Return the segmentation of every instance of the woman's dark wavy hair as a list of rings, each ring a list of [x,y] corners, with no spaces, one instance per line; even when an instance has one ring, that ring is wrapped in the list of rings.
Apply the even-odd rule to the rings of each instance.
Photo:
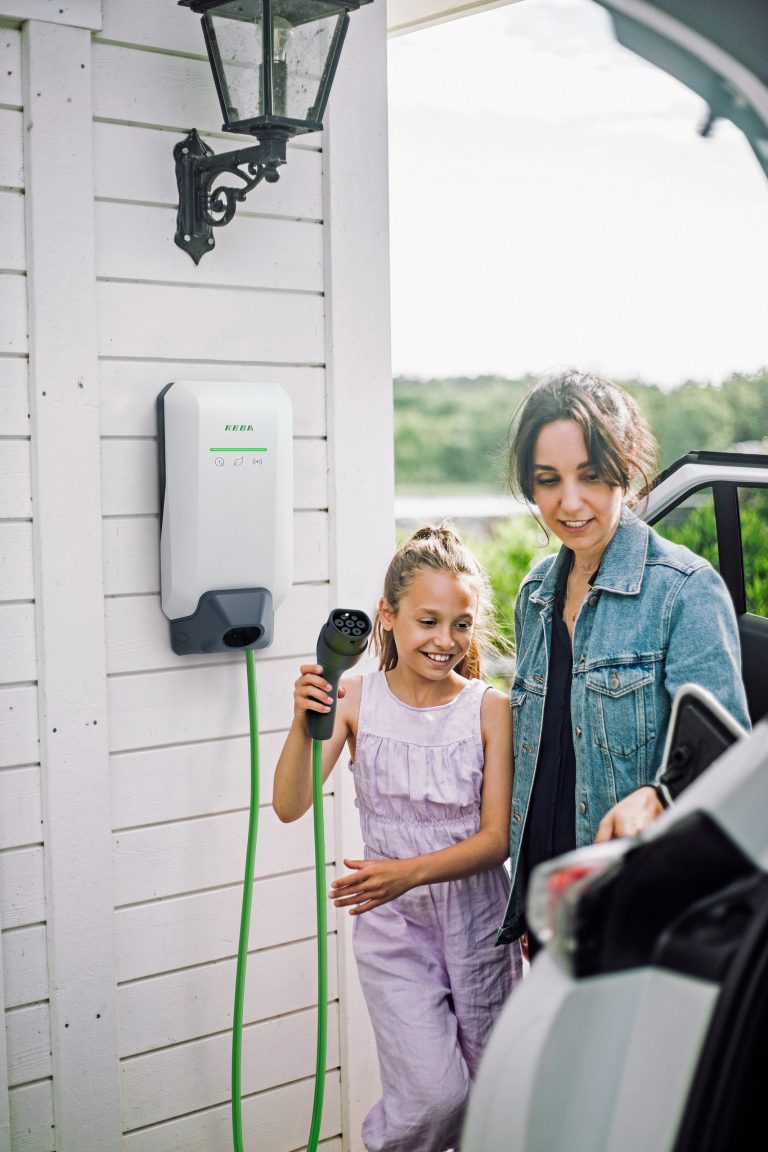
[[[634,398],[619,386],[596,375],[569,370],[540,382],[526,395],[513,418],[513,433],[510,446],[507,476],[511,489],[533,505],[533,468],[535,447],[541,428],[555,421],[572,420],[581,428],[590,462],[602,479],[612,487],[619,487],[629,498],[627,503],[634,504],[648,491],[658,456],[657,443]]]
[[[493,600],[489,579],[477,559],[465,546],[457,533],[446,523],[422,526],[396,552],[387,569],[382,595],[396,614],[401,600],[417,573],[426,569],[461,576],[470,576],[478,582],[478,606],[472,640],[465,656],[455,668],[458,673],[468,679],[480,678],[480,649],[489,645],[494,632]],[[374,618],[372,637],[372,649],[379,657],[379,670],[390,670],[397,666],[398,655],[392,631],[384,630],[378,611]]]

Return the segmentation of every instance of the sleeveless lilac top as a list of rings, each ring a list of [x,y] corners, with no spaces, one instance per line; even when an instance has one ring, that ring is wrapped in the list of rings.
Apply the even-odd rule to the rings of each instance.
[[[461,841],[478,832],[483,768],[483,749],[480,722],[481,699],[490,685],[480,680],[471,680],[451,702],[440,706],[415,709],[398,699],[390,689],[383,670],[363,676],[355,760],[351,764],[367,857],[402,858],[443,848]]]

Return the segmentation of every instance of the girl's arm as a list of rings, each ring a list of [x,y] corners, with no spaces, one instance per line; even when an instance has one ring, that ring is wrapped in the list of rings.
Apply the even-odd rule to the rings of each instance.
[[[479,832],[460,843],[434,852],[400,860],[344,860],[344,864],[354,871],[333,881],[330,896],[337,907],[349,907],[351,915],[358,915],[387,902],[416,886],[456,879],[495,867],[507,859],[513,773],[512,718],[508,698],[494,688],[484,693],[481,709],[481,725],[484,747],[484,767]]]
[[[308,729],[308,712],[328,713],[333,698],[328,694],[329,686],[322,674],[322,666],[318,664],[300,666],[300,677],[296,680],[294,690],[294,717],[276,766],[273,785],[273,807],[281,822],[292,822],[304,815],[312,805],[311,740]],[[333,733],[330,738],[322,742],[322,773],[323,783],[328,778],[347,740],[355,730],[352,718],[356,714],[360,696],[360,677],[354,677],[339,686]]]

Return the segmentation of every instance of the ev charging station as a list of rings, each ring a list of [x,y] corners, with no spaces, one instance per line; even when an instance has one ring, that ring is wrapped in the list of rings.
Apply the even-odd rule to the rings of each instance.
[[[157,397],[158,459],[160,498],[161,607],[170,623],[170,644],[177,655],[245,650],[250,724],[250,812],[235,988],[232,1043],[232,1123],[234,1152],[244,1152],[240,1088],[243,1010],[259,806],[259,753],[254,650],[269,647],[274,636],[274,611],[285,598],[292,584],[293,504],[292,415],[289,397],[278,384],[185,380],[168,384]],[[310,716],[317,935],[318,1016],[315,1089],[307,1152],[317,1152],[322,1115],[327,1037],[327,940],[324,832],[322,818],[322,742],[332,735],[335,704],[329,713]],[[317,662],[322,664],[335,696],[340,676],[361,658],[373,628],[365,612],[333,609],[317,640]]]
[[[169,620],[172,648],[177,654],[222,652],[236,648],[264,648],[272,643],[274,611],[289,592],[292,580],[293,520],[292,412],[289,397],[279,385],[210,381],[178,381],[164,388],[157,400],[161,530],[161,606]]]

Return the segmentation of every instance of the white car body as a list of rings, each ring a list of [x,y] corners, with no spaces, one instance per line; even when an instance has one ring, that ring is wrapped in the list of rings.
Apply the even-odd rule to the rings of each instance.
[[[683,1113],[722,988],[721,984],[651,965],[578,979],[559,960],[552,942],[538,954],[525,978],[509,999],[487,1046],[470,1101],[460,1152],[672,1152],[676,1145]],[[768,720],[763,720],[698,778],[640,839],[651,845],[695,813],[704,813],[751,862],[756,872],[768,870]]]

